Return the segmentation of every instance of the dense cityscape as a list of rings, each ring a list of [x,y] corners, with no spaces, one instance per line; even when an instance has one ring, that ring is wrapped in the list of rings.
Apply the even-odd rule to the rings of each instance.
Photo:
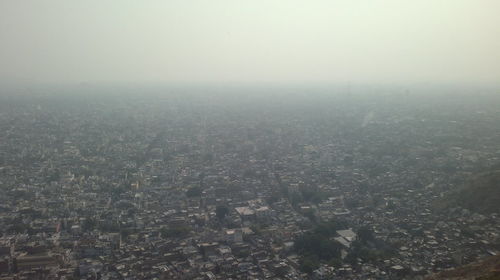
[[[405,91],[374,96],[355,93],[235,94],[170,93],[154,95],[81,95],[1,96],[0,106],[0,279],[358,279],[421,279],[431,274],[498,254],[500,247],[500,213],[475,211],[458,205],[442,207],[443,202],[475,174],[500,169],[500,101],[497,95],[419,95]]]

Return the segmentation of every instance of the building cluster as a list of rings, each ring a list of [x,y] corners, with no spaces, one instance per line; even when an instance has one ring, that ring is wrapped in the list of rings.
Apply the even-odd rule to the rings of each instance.
[[[421,276],[474,261],[485,256],[497,254],[500,242],[500,216],[494,213],[480,214],[458,207],[438,211],[433,204],[457,187],[479,168],[489,168],[498,163],[500,136],[498,129],[492,132],[500,116],[497,112],[469,114],[442,106],[440,111],[422,105],[413,111],[403,106],[375,107],[366,118],[366,106],[347,104],[348,108],[333,104],[316,111],[298,103],[286,109],[271,105],[255,106],[190,103],[177,100],[151,100],[142,103],[126,99],[119,102],[43,99],[10,104],[2,109],[0,147],[0,279],[333,279],[397,279]],[[344,228],[337,230],[333,239],[342,246],[342,256],[338,264],[321,262],[311,274],[301,270],[302,256],[293,248],[296,238],[311,231],[322,221],[342,221]],[[348,259],[361,228],[371,228],[375,238],[387,246],[391,254],[368,261],[361,256]]]

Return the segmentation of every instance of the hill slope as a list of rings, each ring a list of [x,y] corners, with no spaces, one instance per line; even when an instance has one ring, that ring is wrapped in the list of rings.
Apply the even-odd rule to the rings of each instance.
[[[474,280],[500,280],[500,256],[494,256],[485,259],[481,261],[463,266],[450,270],[440,272],[432,275],[426,278],[426,280],[440,280],[444,279],[455,280],[463,279]]]

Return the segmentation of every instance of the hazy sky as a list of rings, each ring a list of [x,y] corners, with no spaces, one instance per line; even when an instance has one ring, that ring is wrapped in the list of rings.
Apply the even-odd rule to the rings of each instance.
[[[407,83],[431,82],[446,83],[500,83],[500,0],[330,0],[326,1],[262,0],[157,0],[90,0],[80,1],[58,0],[0,0],[0,83],[41,83],[124,82],[143,83],[156,82],[293,82],[314,83],[318,82]]]

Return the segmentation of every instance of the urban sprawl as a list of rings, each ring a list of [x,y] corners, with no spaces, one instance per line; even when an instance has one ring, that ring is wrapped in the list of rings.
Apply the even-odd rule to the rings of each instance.
[[[152,96],[70,96],[1,97],[0,112],[0,279],[390,279],[417,278],[497,254],[500,242],[500,215],[493,213],[481,214],[457,206],[440,209],[439,203],[474,174],[493,168],[500,162],[500,109],[497,102],[484,97],[449,98],[443,95],[423,97],[405,93],[374,97],[356,94],[290,95],[178,94]]]

